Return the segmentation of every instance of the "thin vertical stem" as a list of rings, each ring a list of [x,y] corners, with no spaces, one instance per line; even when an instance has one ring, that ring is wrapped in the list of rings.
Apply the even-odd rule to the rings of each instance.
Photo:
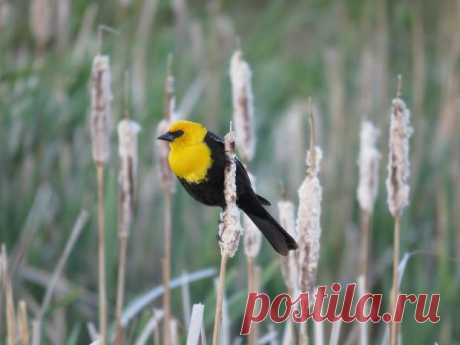
[[[225,284],[226,266],[228,257],[226,254],[222,254],[221,258],[219,280],[217,289],[216,304],[215,315],[213,332],[212,345],[220,345],[220,334],[222,318],[222,309],[224,292]]]
[[[163,328],[163,345],[169,345],[171,341],[171,329],[170,325],[171,319],[171,291],[170,287],[171,273],[171,226],[172,222],[171,218],[172,196],[169,190],[165,192],[164,219],[164,256],[162,261],[163,271],[163,283],[164,287],[163,304],[164,317]]]
[[[393,260],[393,282],[391,304],[393,312],[393,317],[394,319],[396,309],[397,299],[399,292],[399,285],[398,283],[399,279],[398,274],[398,270],[400,250],[400,217],[398,214],[395,218],[394,231],[394,237]],[[396,345],[398,337],[398,328],[396,323],[392,322],[390,326],[390,345]]]
[[[362,277],[362,287],[363,293],[366,293],[368,289],[368,266],[369,254],[370,232],[370,226],[371,216],[370,212],[365,210],[361,210],[361,254],[360,273]],[[363,322],[360,326],[360,345],[368,345],[368,324]]]
[[[122,229],[119,235],[119,246],[120,244],[119,253],[118,273],[117,290],[116,313],[116,345],[124,345],[124,332],[122,324],[121,325],[122,310],[124,303],[125,282],[126,268],[127,238],[128,240],[128,229]],[[126,227],[125,222],[121,222],[124,224],[121,226]]]
[[[105,258],[105,223],[104,200],[104,165],[101,161],[96,163],[97,171],[98,193],[98,260],[99,282],[99,321],[100,343],[102,345],[107,345],[107,308],[106,285]]]
[[[369,252],[370,232],[370,228],[371,214],[365,210],[361,210],[361,261],[360,266],[361,274],[364,279],[364,287],[365,292],[368,288],[368,266]]]

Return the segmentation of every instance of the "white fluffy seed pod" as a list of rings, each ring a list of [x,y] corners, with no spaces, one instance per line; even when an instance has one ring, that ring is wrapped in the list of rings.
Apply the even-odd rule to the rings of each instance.
[[[392,105],[390,125],[389,144],[388,173],[386,185],[388,196],[387,200],[390,212],[394,216],[398,216],[402,214],[404,208],[409,205],[409,195],[410,191],[409,182],[410,171],[409,148],[409,139],[412,134],[413,130],[410,124],[410,112],[403,100],[398,97],[393,100]]]
[[[122,221],[125,225],[122,229],[128,229],[132,219],[132,215],[134,199],[134,192],[136,183],[138,156],[138,134],[141,128],[137,122],[127,119],[123,119],[118,125],[119,148],[120,164],[120,176],[119,174],[121,208],[122,216]]]
[[[370,121],[363,121],[361,126],[360,139],[360,150],[358,162],[359,170],[359,182],[357,192],[357,196],[361,209],[369,213],[372,213],[378,192],[379,163],[381,156],[377,148],[377,142],[380,132]]]
[[[110,137],[112,126],[112,112],[111,105],[112,101],[111,82],[111,77],[109,57],[105,55],[96,55],[93,61],[91,81],[91,118],[90,125],[91,129],[92,153],[94,161],[100,163],[104,163],[108,161],[110,157]]]
[[[298,291],[297,258],[296,252],[290,251],[286,257],[281,257],[281,269],[285,283],[290,292],[296,296],[296,292]],[[279,220],[280,224],[293,238],[297,240],[297,237],[295,225],[295,210],[294,205],[292,202],[285,200],[278,202]]]
[[[319,147],[315,147],[315,151],[313,155],[310,149],[307,153],[307,175],[298,191],[299,201],[299,205],[297,221],[297,229],[299,250],[298,257],[298,276],[299,286],[302,291],[311,292],[316,284],[316,277],[319,258],[321,229],[320,222],[321,211],[322,189],[318,176],[320,163],[322,156],[322,152]]]
[[[175,188],[175,180],[172,172],[169,166],[168,160],[169,150],[169,143],[161,140],[155,140],[156,152],[157,161],[159,166],[159,175],[160,179],[161,187],[164,192],[174,192]],[[163,134],[168,131],[171,122],[167,119],[163,119],[158,124],[155,138],[158,136]]]
[[[241,51],[237,50],[232,56],[230,64],[230,76],[232,87],[233,111],[233,120],[235,124],[236,142],[240,156],[246,162],[251,161],[254,155],[255,148],[254,119],[253,97],[251,81],[252,72],[247,62],[243,60]]]
[[[219,226],[219,231],[221,254],[223,256],[233,257],[237,251],[242,230],[240,223],[240,215],[236,203],[237,196],[236,193],[236,175],[235,152],[235,141],[234,132],[231,130],[225,137],[225,150],[227,162],[225,170],[224,189],[224,193],[226,205],[225,210],[221,213],[222,221]]]
[[[260,231],[257,227],[247,215],[243,213],[244,240],[244,247],[246,256],[254,258],[259,254],[261,246],[262,240],[262,235]],[[249,173],[249,177],[251,181],[252,187],[255,191],[255,180],[254,176]]]

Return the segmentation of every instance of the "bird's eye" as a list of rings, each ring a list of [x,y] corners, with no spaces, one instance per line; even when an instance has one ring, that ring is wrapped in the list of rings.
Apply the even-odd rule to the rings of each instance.
[[[183,135],[185,133],[181,130],[175,130],[177,131],[173,131],[169,133],[175,138],[177,138]]]

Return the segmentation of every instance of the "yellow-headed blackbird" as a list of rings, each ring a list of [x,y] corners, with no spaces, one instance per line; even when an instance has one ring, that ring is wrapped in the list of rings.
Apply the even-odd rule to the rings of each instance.
[[[170,148],[168,159],[170,167],[181,183],[191,196],[198,201],[209,206],[219,206],[225,209],[224,186],[224,171],[226,158],[223,140],[219,137],[206,129],[203,125],[190,121],[180,120],[172,123],[167,132],[158,137],[158,139],[168,141]],[[297,248],[296,242],[275,220],[262,205],[270,205],[269,201],[255,193],[252,187],[247,173],[242,163],[236,158],[237,206],[246,213],[268,240],[276,251],[283,255],[287,255],[288,251]]]

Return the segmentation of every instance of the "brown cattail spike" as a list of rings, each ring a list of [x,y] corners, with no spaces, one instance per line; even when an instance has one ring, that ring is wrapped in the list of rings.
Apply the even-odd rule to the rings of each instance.
[[[131,222],[134,198],[134,193],[136,182],[138,159],[138,134],[141,128],[137,122],[125,119],[118,124],[119,147],[120,165],[120,173],[119,180],[121,192],[121,202],[122,220],[125,224],[122,228],[128,229]]]
[[[230,64],[230,77],[232,86],[233,106],[233,118],[236,130],[236,142],[241,158],[246,162],[251,161],[254,155],[255,148],[254,121],[254,116],[253,97],[251,80],[252,74],[250,67],[243,59],[241,50],[237,50],[232,56]]]
[[[235,138],[234,133],[231,128],[229,132],[225,137],[225,151],[227,158],[227,165],[225,169],[224,189],[224,193],[226,205],[225,209],[222,213],[222,222],[219,230],[221,254],[229,257],[233,257],[237,250],[241,233],[240,218],[239,210],[236,205],[236,174],[235,151]]]
[[[410,112],[405,103],[401,98],[398,97],[392,100],[392,106],[390,124],[389,153],[388,162],[388,176],[386,182],[388,197],[388,204],[390,212],[394,216],[402,214],[404,208],[408,206],[409,202],[409,194],[410,190],[409,183],[410,170],[409,149],[409,140],[413,130],[410,124]]]
[[[110,156],[110,135],[112,127],[112,112],[111,105],[112,101],[111,82],[110,64],[109,57],[105,55],[96,55],[93,61],[91,83],[91,128],[92,150],[93,159],[98,163],[104,163],[108,161]]]
[[[320,241],[321,231],[320,221],[321,211],[322,188],[318,178],[322,153],[321,149],[315,145],[314,129],[314,120],[312,112],[310,112],[310,148],[307,152],[306,162],[307,168],[307,175],[298,191],[299,199],[299,205],[297,221],[297,229],[299,249],[298,259],[299,281],[299,286],[302,291],[311,292],[316,284],[316,276],[319,258]]]
[[[378,180],[379,164],[381,156],[376,146],[377,141],[380,134],[379,130],[369,121],[363,121],[361,126],[360,139],[360,150],[358,162],[359,170],[359,183],[357,193],[358,201],[361,209],[369,213],[372,213],[378,190]]]

